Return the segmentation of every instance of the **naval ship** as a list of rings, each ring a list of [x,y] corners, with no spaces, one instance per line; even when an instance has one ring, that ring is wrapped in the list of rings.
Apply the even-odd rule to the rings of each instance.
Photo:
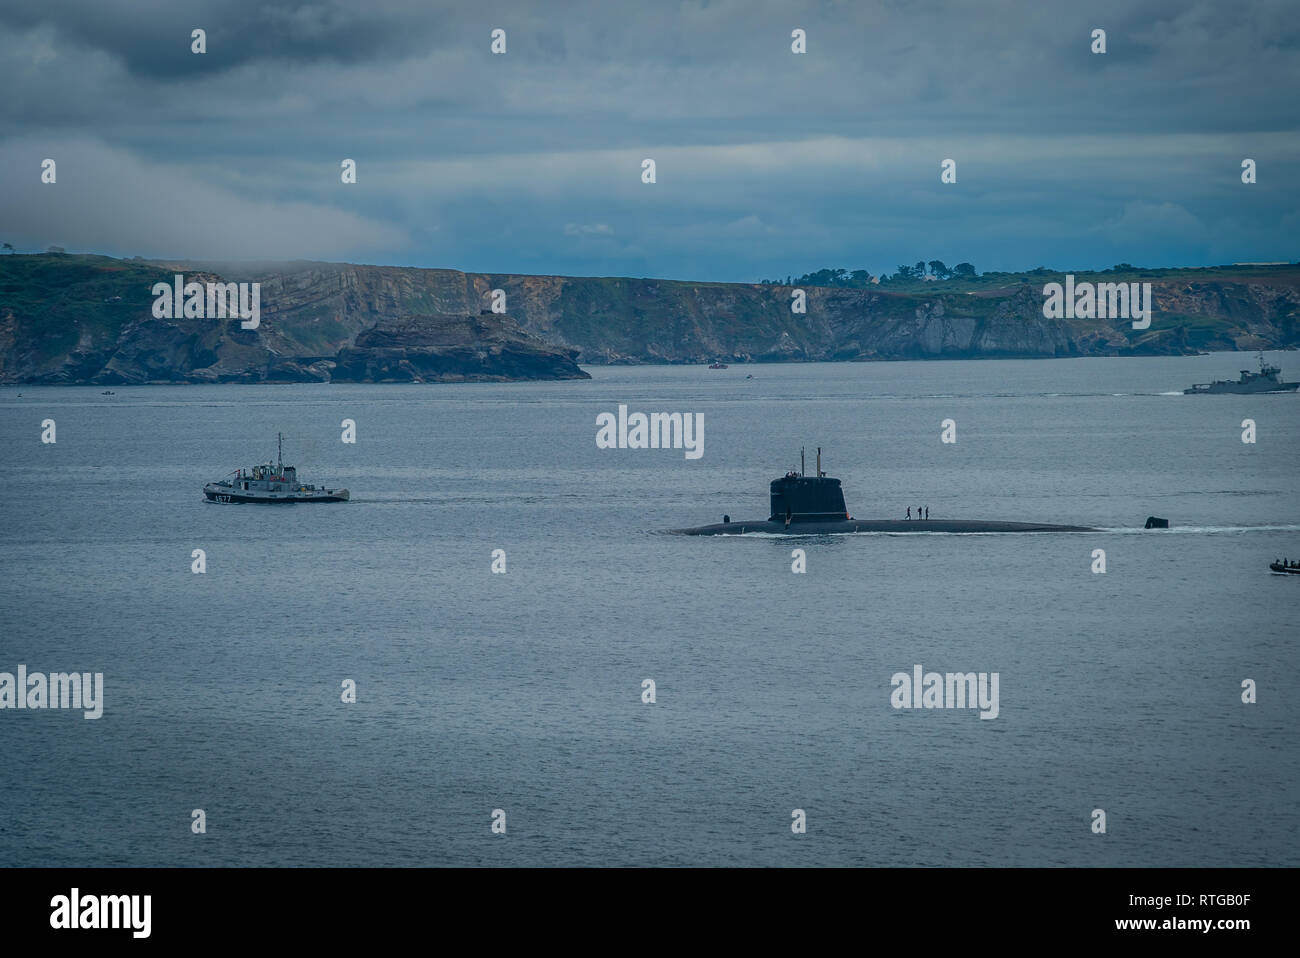
[[[225,478],[206,484],[203,489],[206,499],[214,502],[233,503],[341,502],[350,500],[348,489],[330,489],[299,483],[294,466],[284,466],[282,462],[282,435],[277,433],[277,461],[255,466],[250,470],[239,469]]]
[[[1300,386],[1300,382],[1285,383],[1280,380],[1280,367],[1265,364],[1262,351],[1259,355],[1259,371],[1241,370],[1238,381],[1214,381],[1208,384],[1195,384],[1184,391],[1184,395],[1199,394],[1251,394],[1295,391]]]
[[[821,469],[821,449],[817,448],[817,474],[813,477],[805,476],[802,450],[800,471],[792,470],[770,483],[770,515],[766,520],[732,521],[729,515],[724,515],[723,522],[691,528],[672,530],[676,534],[695,535],[739,535],[750,533],[797,535],[816,535],[864,532],[922,533],[1068,532],[1093,532],[1098,530],[1087,527],[1038,523],[955,519],[856,520],[847,512],[840,479],[827,477]]]

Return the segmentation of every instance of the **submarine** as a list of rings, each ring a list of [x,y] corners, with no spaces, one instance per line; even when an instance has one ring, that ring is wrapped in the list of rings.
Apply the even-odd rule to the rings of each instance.
[[[795,535],[817,535],[868,532],[906,533],[972,533],[1095,532],[1099,530],[1090,527],[1040,523],[953,519],[857,520],[848,513],[839,479],[827,477],[821,469],[821,447],[817,450],[817,475],[810,477],[803,473],[802,454],[800,472],[791,471],[770,483],[771,515],[765,520],[733,521],[725,514],[722,523],[672,530],[677,535],[740,535],[748,533],[761,533]]]

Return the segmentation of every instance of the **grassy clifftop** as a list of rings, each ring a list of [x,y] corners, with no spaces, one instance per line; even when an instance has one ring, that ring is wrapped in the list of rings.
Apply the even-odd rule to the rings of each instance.
[[[150,290],[155,282],[171,282],[171,273],[160,267],[136,260],[120,260],[102,256],[40,254],[0,256],[0,379],[17,356],[50,358],[70,353],[80,345],[89,350],[114,344],[126,324],[140,315],[149,315],[153,299]]]

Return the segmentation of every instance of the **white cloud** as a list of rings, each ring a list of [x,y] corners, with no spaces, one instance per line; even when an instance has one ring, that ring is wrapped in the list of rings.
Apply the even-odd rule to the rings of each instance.
[[[607,223],[580,224],[576,223],[567,223],[564,228],[565,235],[572,236],[603,236],[612,235],[612,229]]]
[[[186,168],[150,162],[94,140],[73,137],[25,138],[0,142],[0,179],[5,185],[6,240],[23,249],[59,245],[69,249],[184,258],[267,259],[345,257],[377,249],[392,249],[410,240],[400,228],[327,205],[297,202],[266,202],[205,181]],[[57,162],[57,183],[40,183],[41,161],[48,156]]]

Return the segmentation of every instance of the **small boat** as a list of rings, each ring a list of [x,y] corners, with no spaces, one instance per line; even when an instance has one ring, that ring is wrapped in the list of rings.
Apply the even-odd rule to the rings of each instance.
[[[1241,370],[1238,381],[1216,380],[1208,384],[1195,384],[1182,392],[1186,395],[1219,394],[1250,394],[1287,392],[1296,391],[1300,384],[1296,382],[1285,382],[1280,379],[1281,371],[1279,367],[1266,364],[1261,350],[1259,354],[1259,371]]]
[[[730,367],[727,364],[720,362],[715,362],[708,366],[709,369],[726,369]]]
[[[114,391],[110,391],[106,390],[101,393],[101,395],[115,395]]]
[[[304,484],[297,479],[295,467],[282,465],[282,436],[277,433],[278,445],[277,461],[255,466],[250,470],[238,469],[228,477],[204,485],[204,494],[208,501],[224,503],[283,503],[306,502],[341,502],[350,500],[348,489],[331,489]]]
[[[1276,574],[1281,574],[1300,575],[1300,563],[1296,562],[1286,562],[1281,560],[1270,563],[1270,570]]]

